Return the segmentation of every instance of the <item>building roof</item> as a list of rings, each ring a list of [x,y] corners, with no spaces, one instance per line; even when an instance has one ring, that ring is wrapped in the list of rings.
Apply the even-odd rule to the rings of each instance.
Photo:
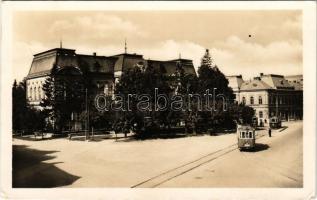
[[[93,72],[108,73],[113,73],[113,70],[116,59],[103,56],[90,55],[86,55],[76,54],[74,50],[70,49],[56,48],[41,53],[35,54],[33,59],[29,73],[27,77],[30,78],[50,74],[51,70],[55,64],[60,68],[69,67],[75,67],[83,71]]]
[[[301,82],[297,82],[289,81],[289,84],[293,87],[294,87],[295,90],[303,90],[303,84]]]
[[[114,71],[124,71],[132,68],[136,66],[137,65],[147,67],[150,65],[157,69],[164,69],[166,75],[171,75],[175,73],[177,67],[176,67],[178,62],[179,63],[183,66],[185,73],[190,74],[196,74],[193,64],[192,60],[186,59],[175,59],[166,61],[152,60],[148,60],[144,59],[142,55],[134,54],[120,54],[112,57],[117,57],[118,59],[115,65]]]
[[[233,90],[234,91],[238,91],[241,87],[241,86],[244,81],[242,77],[242,75],[233,75],[229,76],[226,76],[227,79],[229,83],[229,88],[230,86]]]
[[[247,81],[242,83],[241,86],[240,90],[248,91],[253,90],[264,90],[271,89],[273,88],[269,86],[269,85],[262,81],[257,79],[249,81]]]
[[[81,69],[85,68],[85,70],[87,70],[90,72],[96,72],[109,73],[113,73],[114,71],[114,66],[116,59],[103,56],[84,55],[79,55],[77,56],[78,60],[78,63]]]
[[[176,73],[178,62],[181,65],[184,70],[185,73],[188,74],[192,74],[196,75],[196,73],[193,64],[191,60],[179,59],[181,60],[176,59],[178,60],[164,61],[162,62],[162,66],[164,67],[166,71],[166,75],[172,75]]]
[[[303,90],[303,75],[288,75],[290,76],[285,76],[285,78],[291,86],[293,86],[295,90]]]
[[[267,75],[262,75],[259,77],[260,79],[271,87],[275,89],[294,89],[282,75],[269,74]]]
[[[74,67],[79,69],[83,72],[100,73],[109,73],[113,74],[118,71],[125,71],[132,68],[136,66],[144,66],[145,68],[150,64],[157,68],[164,69],[165,75],[170,75],[175,74],[177,66],[180,63],[183,67],[185,73],[192,74],[196,74],[193,64],[192,60],[186,59],[178,59],[163,61],[145,60],[142,55],[136,54],[131,54],[125,53],[112,56],[108,57],[104,56],[98,56],[94,53],[93,55],[76,54],[75,49],[55,48],[34,55],[33,61],[27,78],[37,77],[50,74],[52,69],[55,64],[60,68],[69,67]]]
[[[299,75],[289,75],[285,76],[285,79],[303,79],[303,75],[301,74],[297,74]]]
[[[55,63],[56,63],[56,59],[57,51],[45,51],[47,52],[43,52],[43,54],[38,54],[34,55],[34,56],[28,76],[38,75],[42,75],[48,73],[50,73],[50,71]]]
[[[142,65],[144,64],[144,60],[142,55],[134,54],[129,54],[125,53],[123,54],[119,54],[114,56],[110,56],[113,58],[117,58],[117,62],[115,63],[114,70],[115,72],[120,71],[124,71],[130,69],[134,67],[138,64],[138,65]]]

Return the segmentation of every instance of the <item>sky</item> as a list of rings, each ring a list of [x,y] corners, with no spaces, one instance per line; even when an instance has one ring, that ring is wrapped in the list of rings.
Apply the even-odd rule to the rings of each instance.
[[[76,53],[89,54],[95,52],[99,55],[109,56],[124,52],[124,41],[127,40],[128,53],[135,53],[142,54],[145,59],[152,59],[163,60],[174,59],[180,57],[193,60],[196,71],[206,48],[210,50],[214,62],[225,75],[242,75],[246,80],[258,75],[259,73],[289,75],[302,74],[302,11],[290,10],[269,10],[263,11],[259,10],[253,11],[244,10],[236,11],[209,11],[204,11],[67,11],[19,11],[14,13],[13,20],[13,39],[12,43],[13,51],[13,79],[22,80],[28,73],[34,54],[50,49],[59,47],[61,40],[63,48],[76,49]]]

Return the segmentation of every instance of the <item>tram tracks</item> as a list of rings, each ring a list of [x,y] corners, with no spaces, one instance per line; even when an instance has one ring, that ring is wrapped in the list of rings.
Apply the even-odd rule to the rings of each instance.
[[[166,171],[159,174],[148,179],[131,186],[131,188],[150,188],[157,187],[162,184],[175,178],[193,170],[218,158],[225,155],[230,153],[238,149],[238,147],[236,143],[235,143],[224,148],[213,152],[203,156],[199,158],[184,164]],[[259,134],[261,135],[257,135],[257,139],[261,138],[262,137],[266,135],[264,134]]]
[[[168,181],[184,174],[192,170],[212,161],[235,150],[237,149],[237,144],[233,144],[228,146],[224,148],[208,154],[197,159],[193,161],[186,163],[182,165],[166,171],[160,174],[150,178],[146,180],[132,186],[131,188],[138,188],[136,187],[147,188],[156,187]]]

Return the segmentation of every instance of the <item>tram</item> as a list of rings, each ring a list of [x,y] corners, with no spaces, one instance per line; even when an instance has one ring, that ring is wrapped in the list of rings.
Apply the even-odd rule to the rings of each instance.
[[[245,149],[253,149],[255,146],[255,128],[251,127],[253,126],[245,125],[240,125],[239,127],[238,125],[237,131],[238,147],[240,150]]]
[[[271,117],[269,123],[270,128],[275,129],[281,128],[281,119],[278,117]]]

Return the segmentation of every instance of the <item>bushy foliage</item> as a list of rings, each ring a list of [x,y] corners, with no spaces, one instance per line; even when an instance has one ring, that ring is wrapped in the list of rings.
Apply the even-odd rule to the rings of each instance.
[[[21,131],[27,132],[31,133],[36,130],[42,130],[46,128],[45,117],[42,111],[40,110],[35,109],[29,106],[28,106],[27,102],[26,93],[26,84],[25,80],[21,82],[18,84],[15,79],[12,89],[12,127],[14,132]]]
[[[54,66],[49,77],[45,81],[43,85],[43,89],[45,94],[45,98],[41,101],[40,105],[43,107],[47,118],[54,122],[54,129],[60,131],[64,129],[68,124],[71,119],[72,113],[78,113],[82,112],[84,106],[85,96],[85,92],[84,81],[81,76],[76,76],[70,77],[66,75],[60,75],[56,73],[56,66]]]
[[[160,126],[169,127],[176,121],[184,120],[186,124],[200,124],[196,121],[202,122],[207,128],[234,128],[236,123],[243,119],[244,123],[248,123],[252,118],[254,112],[252,108],[242,105],[238,105],[234,103],[235,96],[232,90],[228,85],[228,81],[225,76],[216,65],[210,65],[211,58],[208,59],[209,54],[203,57],[201,65],[198,70],[198,77],[194,74],[186,74],[181,62],[177,62],[175,74],[166,76],[162,67],[155,69],[150,65],[144,70],[137,67],[130,69],[123,73],[119,82],[116,86],[116,93],[126,96],[129,94],[149,94],[151,98],[150,97],[152,112],[143,112],[137,109],[138,98],[132,96],[130,99],[130,111],[122,112],[117,115],[121,120],[136,121],[142,125],[144,116],[149,116],[156,120]],[[175,94],[189,97],[188,94],[199,94],[203,97],[207,90],[215,97],[212,110],[199,110],[198,102],[195,98],[190,101],[184,97],[186,106],[184,111],[174,111],[170,109],[155,112],[153,108],[154,102],[154,88],[159,88],[160,94],[164,94],[170,97]],[[206,104],[204,97],[201,103]],[[193,109],[185,109],[189,105]],[[223,98],[218,98],[218,95],[222,95]]]

